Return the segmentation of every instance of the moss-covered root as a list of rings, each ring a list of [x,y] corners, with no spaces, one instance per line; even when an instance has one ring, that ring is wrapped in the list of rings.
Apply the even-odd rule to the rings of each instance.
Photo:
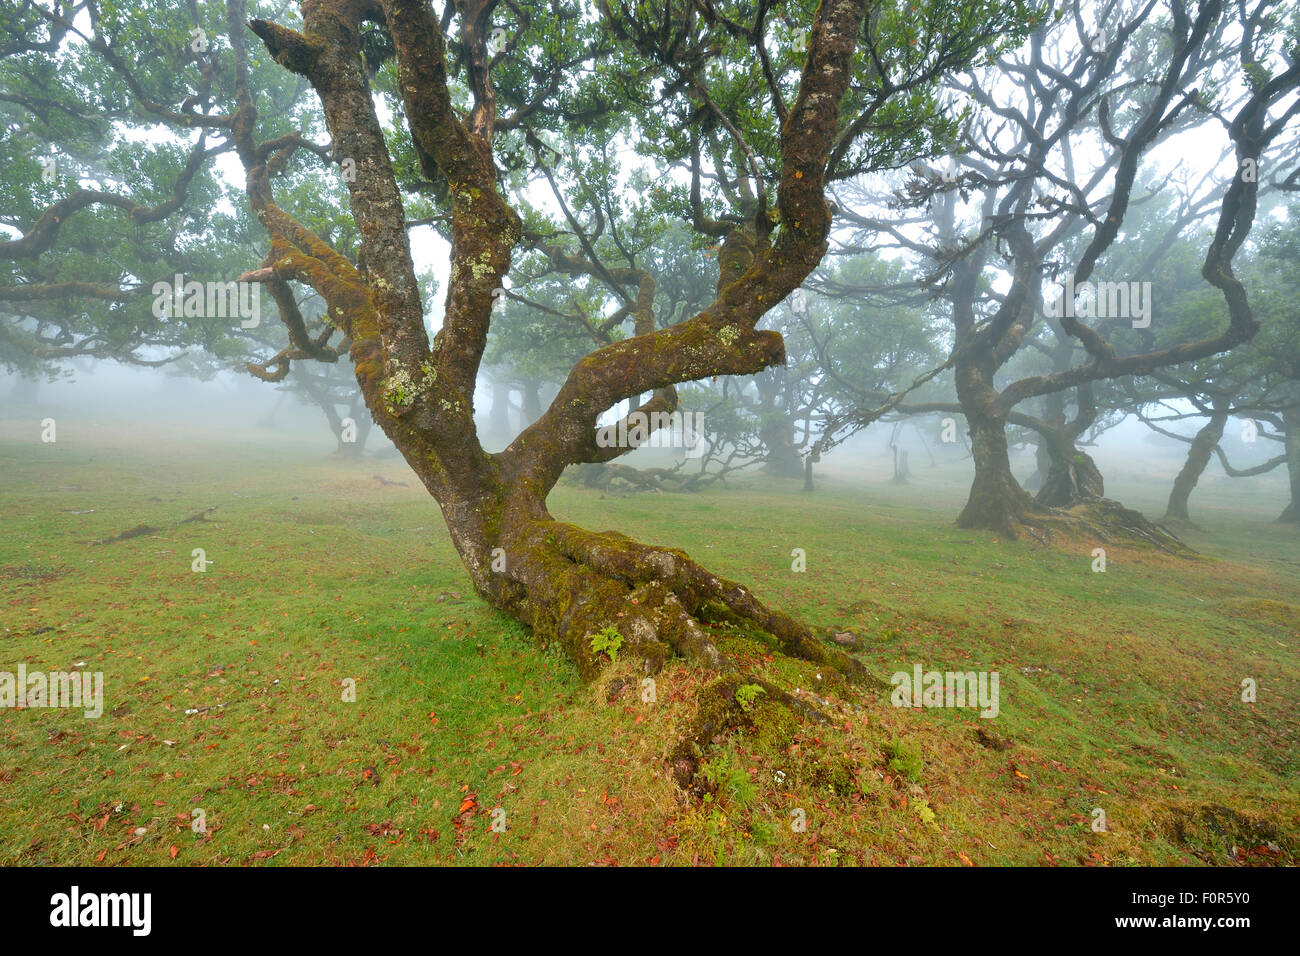
[[[857,685],[868,682],[868,672],[857,660],[819,640],[809,629],[786,614],[767,607],[741,585],[709,573],[680,550],[643,545],[615,532],[594,533],[559,522],[547,526],[545,540],[576,566],[588,568],[598,577],[624,582],[628,599],[619,609],[617,626],[633,644],[666,643],[680,656],[722,671],[731,667],[698,622],[711,619],[720,607],[736,623],[749,625],[775,638],[783,653],[826,667],[828,680],[837,676]]]
[[[1139,512],[1110,499],[1100,498],[1082,501],[1069,509],[1068,514],[1081,522],[1083,526],[1105,542],[1117,539],[1142,546],[1149,546],[1178,557],[1193,557],[1199,554],[1166,528],[1149,520]]]
[[[1021,525],[1038,540],[1048,544],[1052,531],[1080,533],[1091,536],[1106,544],[1117,543],[1139,548],[1153,548],[1178,557],[1190,558],[1197,557],[1198,553],[1175,535],[1169,528],[1151,521],[1139,512],[1110,499],[1098,498],[1078,502],[1068,509],[1047,509],[1031,516],[1021,516]]]
[[[1015,538],[1022,531],[1044,544],[1049,544],[1053,532],[1088,534],[1105,543],[1121,543],[1136,547],[1153,548],[1178,557],[1196,557],[1197,552],[1176,536],[1169,528],[1151,521],[1139,512],[1108,498],[1092,498],[1079,501],[1067,508],[1047,507],[1022,492],[1010,497],[995,522],[974,523],[959,519],[959,526],[994,530],[1006,537]]]
[[[816,707],[759,678],[733,671],[714,680],[699,692],[696,716],[689,731],[671,752],[669,759],[674,780],[681,788],[688,789],[697,786],[696,775],[709,747],[724,735],[751,724],[758,696],[802,720],[821,723],[829,722],[831,718]]]

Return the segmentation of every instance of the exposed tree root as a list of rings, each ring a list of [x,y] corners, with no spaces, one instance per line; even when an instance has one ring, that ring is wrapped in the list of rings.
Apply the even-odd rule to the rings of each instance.
[[[142,536],[157,533],[163,529],[151,525],[141,524],[108,537],[91,543],[96,546],[103,545]]]
[[[1022,519],[1027,528],[1036,528],[1046,532],[1049,541],[1052,529],[1082,531],[1107,544],[1118,542],[1132,546],[1148,546],[1169,554],[1181,557],[1192,557],[1198,554],[1166,527],[1151,521],[1139,512],[1106,497],[1080,500],[1066,509],[1053,509],[1045,514],[1027,515]]]
[[[770,699],[809,721],[817,723],[828,723],[831,719],[823,711],[763,680],[735,673],[723,674],[701,691],[696,718],[688,734],[678,743],[668,757],[674,780],[685,789],[700,790],[696,780],[697,771],[709,747],[734,728],[749,724],[750,716],[737,693],[745,685],[754,685],[761,688]]]
[[[552,606],[532,599],[529,619],[536,632],[555,635],[586,673],[599,664],[589,646],[590,635],[611,624],[620,631],[632,652],[640,654],[654,670],[674,654],[724,672],[731,666],[719,652],[702,624],[724,620],[750,626],[773,637],[784,654],[826,666],[833,674],[859,682],[867,675],[860,662],[820,641],[806,626],[758,601],[744,586],[709,573],[681,550],[644,545],[616,532],[593,533],[566,523],[546,520],[532,523],[525,538],[523,580],[530,591],[538,585],[527,565],[540,560],[552,576],[549,589],[562,599]]]
[[[1044,504],[1043,495],[1029,496],[1007,472],[981,482],[978,477],[970,498],[957,521],[958,527],[979,530],[990,530],[1013,539],[1023,532],[1045,545],[1049,545],[1054,531],[1085,533],[1105,543],[1119,542],[1140,547],[1153,547],[1164,552],[1183,557],[1192,557],[1197,554],[1168,528],[1151,521],[1139,512],[1125,507],[1117,501],[1099,496],[1080,495],[1061,507]]]
[[[513,547],[506,549],[506,569],[494,600],[530,624],[539,642],[558,641],[588,680],[596,678],[607,661],[592,645],[594,636],[612,625],[624,639],[617,656],[639,661],[643,674],[657,673],[670,658],[678,657],[704,667],[718,676],[702,691],[696,724],[670,755],[675,778],[685,786],[694,776],[701,755],[716,736],[744,723],[745,713],[734,692],[745,684],[758,685],[772,699],[807,720],[826,720],[818,707],[746,672],[720,650],[707,624],[724,622],[771,636],[783,654],[818,665],[816,690],[837,686],[876,684],[860,662],[815,636],[812,631],[789,616],[760,602],[743,586],[710,573],[680,550],[645,545],[616,532],[592,532],[548,518],[529,522]]]

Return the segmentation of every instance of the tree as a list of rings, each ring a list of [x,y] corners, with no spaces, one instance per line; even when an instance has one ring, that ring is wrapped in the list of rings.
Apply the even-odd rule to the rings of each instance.
[[[807,277],[825,254],[832,213],[823,193],[828,179],[895,164],[931,150],[952,128],[931,92],[940,77],[1018,39],[1032,8],[999,0],[936,0],[882,5],[863,0],[784,5],[808,39],[773,19],[772,4],[600,1],[501,6],[494,0],[458,0],[437,14],[428,0],[304,0],[300,25],[285,11],[247,18],[245,0],[205,6],[203,29],[222,40],[198,58],[168,46],[171,61],[141,72],[127,51],[148,48],[141,35],[150,13],[185,38],[184,17],[146,0],[128,10],[87,5],[91,31],[81,44],[156,122],[217,139],[243,166],[247,205],[270,239],[263,262],[239,277],[268,291],[286,328],[289,343],[256,371],[267,380],[282,381],[295,362],[350,357],[369,411],[438,502],[476,592],[530,626],[540,641],[558,641],[587,676],[602,663],[590,637],[613,625],[651,670],[676,654],[736,676],[700,622],[725,617],[771,635],[783,650],[855,677],[863,668],[739,584],[718,578],[679,550],[643,545],[615,532],[591,532],[552,518],[546,496],[568,465],[612,460],[630,451],[597,443],[597,418],[620,402],[650,394],[632,414],[670,413],[678,404],[674,385],[715,376],[754,374],[784,361],[782,337],[757,323]],[[662,329],[654,319],[653,275],[637,264],[604,278],[616,286],[635,281],[634,334],[599,346],[574,364],[547,410],[501,453],[485,453],[475,429],[472,401],[496,302],[523,238],[565,232],[516,211],[531,174],[545,174],[538,159],[569,140],[581,148],[633,136],[660,178],[689,167],[690,191],[668,190],[694,229],[717,240],[718,280],[708,306]],[[303,154],[331,160],[330,185],[342,181],[359,242],[354,258],[331,245],[276,181]],[[451,239],[451,270],[440,327],[431,339],[408,233],[414,222],[437,219]],[[267,78],[248,29],[279,66],[314,89],[330,145],[317,144],[320,125],[311,110],[281,107],[270,92],[294,86]],[[607,271],[601,250],[583,247],[583,229],[568,229],[563,252],[589,273]],[[297,304],[295,287],[312,288],[328,305],[323,327],[314,329]],[[590,204],[560,181],[574,215],[591,215]],[[384,127],[375,98],[384,98],[400,126]],[[686,744],[676,769],[689,776],[695,761]],[[692,740],[705,741],[715,729],[701,726]]]
[[[1254,336],[1258,324],[1231,262],[1254,225],[1258,190],[1257,169],[1293,119],[1297,108],[1286,101],[1300,83],[1294,33],[1282,30],[1267,1],[1254,10],[1239,9],[1240,44],[1227,43],[1223,5],[1211,0],[1192,10],[1173,0],[1164,19],[1154,19],[1154,2],[1129,11],[1110,3],[1095,11],[1109,22],[1089,24],[1081,16],[1043,25],[1025,49],[998,62],[1000,70],[1021,80],[1000,88],[991,78],[970,78],[957,87],[983,109],[961,140],[962,172],[951,177],[930,169],[908,186],[912,204],[936,204],[932,241],[918,245],[928,255],[927,281],[950,301],[955,337],[951,359],[959,399],[970,430],[975,468],[971,494],[957,524],[1014,537],[1021,527],[1079,522],[1027,495],[1011,472],[1005,428],[1018,404],[1069,389],[1081,394],[1076,403],[1086,424],[1092,402],[1085,390],[1103,380],[1142,374],[1229,350]],[[1126,335],[1113,314],[1095,323],[1084,292],[1095,273],[1102,277],[1131,207],[1143,201],[1142,159],[1153,146],[1199,111],[1221,115],[1235,156],[1230,180],[1224,183],[1214,231],[1200,273],[1222,295],[1228,322],[1201,338],[1155,348]],[[1000,377],[1043,318],[1044,306],[1059,307],[1058,327],[1082,360],[1063,368],[1006,381]],[[1249,66],[1240,72],[1245,89],[1230,107],[1210,100],[1196,86],[1215,84],[1234,54]],[[1118,516],[1124,530],[1176,549],[1178,544],[1133,511],[1107,505],[1099,517]],[[1062,484],[1068,492],[1080,485],[1068,429],[1056,459],[1067,459]],[[978,219],[968,229],[956,216],[957,198],[976,194]],[[1087,170],[1076,163],[1089,150],[1103,157]],[[1087,230],[1077,255],[1062,243]],[[1006,285],[998,292],[986,272],[991,267]],[[1054,277],[1063,279],[1061,292],[1043,288]]]
[[[1292,292],[1300,261],[1300,230],[1293,213],[1286,226],[1272,231],[1264,245],[1264,257],[1275,278],[1266,306],[1265,333],[1257,344],[1257,374],[1252,380],[1254,388],[1250,401],[1254,416],[1274,430],[1258,429],[1265,438],[1281,442],[1288,474],[1289,502],[1277,520],[1300,527],[1300,315],[1297,311]],[[1219,459],[1228,475],[1239,475],[1219,449]],[[1262,469],[1249,469],[1247,473],[1252,474],[1275,467],[1280,463],[1275,458]],[[1294,175],[1288,189],[1295,190]],[[1281,271],[1280,282],[1275,277]]]
[[[0,364],[32,374],[51,371],[80,356],[145,365],[167,364],[195,345],[214,351],[227,347],[241,320],[182,309],[159,313],[156,283],[173,284],[176,275],[233,279],[246,252],[248,217],[220,202],[225,191],[213,161],[232,150],[197,123],[197,104],[230,88],[208,56],[191,48],[189,31],[155,30],[141,10],[108,12],[84,0],[62,0],[46,5],[25,1],[0,7],[0,161],[6,169],[0,191]],[[161,120],[173,122],[190,134],[184,137],[130,137],[121,134]],[[142,58],[128,70],[135,93],[110,78],[128,69],[126,49],[150,43],[160,55]],[[105,18],[118,23],[120,45],[110,44],[93,27],[91,36],[81,33],[86,20],[97,27]],[[269,113],[290,107],[294,93],[272,86],[265,99]],[[180,73],[191,75],[195,84],[181,92]],[[168,95],[185,102],[175,110],[164,103]],[[147,86],[159,95],[139,95]]]
[[[1256,337],[1233,352],[1154,376],[1152,384],[1135,396],[1138,404],[1149,402],[1170,410],[1163,415],[1141,414],[1142,420],[1156,432],[1188,444],[1188,455],[1171,488],[1166,519],[1190,523],[1189,502],[1193,489],[1215,456],[1230,477],[1255,477],[1285,465],[1289,479],[1289,501],[1278,520],[1284,523],[1300,522],[1300,371],[1300,323],[1292,300],[1300,233],[1290,216],[1285,224],[1270,229],[1246,274],[1258,300],[1261,329]],[[1248,444],[1261,440],[1280,452],[1250,466],[1234,467],[1221,445],[1229,422],[1233,417],[1244,419],[1243,433]],[[1180,434],[1158,423],[1184,420],[1203,417],[1205,423],[1192,435]],[[1169,404],[1173,399],[1191,404],[1193,411],[1183,411]],[[1188,303],[1182,309],[1194,316],[1197,309]]]
[[[664,101],[635,117],[655,134],[681,142],[683,127],[656,129],[652,116],[668,119],[675,110],[714,116],[734,147],[714,172],[741,184],[737,207],[720,219],[694,203],[693,220],[722,238],[716,299],[704,310],[664,330],[647,321],[634,335],[599,348],[576,363],[548,409],[503,452],[488,456],[477,442],[472,415],[473,390],[498,290],[525,228],[497,186],[496,138],[540,115],[525,99],[500,116],[495,60],[487,45],[496,3],[467,0],[456,7],[458,44],[470,105],[463,116],[454,105],[444,28],[427,3],[411,0],[366,4],[319,1],[306,3],[301,31],[257,19],[250,25],[279,63],[307,78],[320,97],[337,156],[355,158],[359,175],[347,187],[362,239],[362,269],[354,268],[276,206],[250,142],[239,149],[249,176],[249,198],[272,236],[271,268],[279,280],[311,283],[329,302],[330,318],[349,338],[359,381],[374,416],[440,504],[454,542],[480,595],[564,647],[587,675],[600,665],[589,635],[615,625],[630,651],[654,666],[672,653],[728,669],[700,621],[722,612],[772,635],[786,652],[857,673],[856,662],[820,643],[803,625],[759,602],[745,587],[714,576],[679,550],[642,545],[616,533],[594,533],[554,520],[546,510],[545,497],[567,465],[612,459],[628,451],[597,445],[596,418],[621,400],[651,393],[637,413],[671,411],[677,383],[723,374],[753,374],[784,360],[781,336],[755,329],[761,317],[802,282],[824,255],[831,213],[822,194],[828,173],[839,162],[864,166],[913,143],[879,139],[868,154],[855,151],[858,140],[887,114],[892,124],[912,112],[909,137],[934,124],[933,104],[918,95],[938,77],[1013,29],[1024,10],[997,3],[931,3],[923,35],[901,6],[867,32],[875,56],[855,55],[871,3],[852,0],[822,6],[811,24],[806,51],[787,49],[764,77],[772,31],[764,6],[748,26],[710,4],[599,4],[603,29],[620,41],[614,73],[662,78]],[[361,66],[359,32],[364,21],[381,22],[391,36],[405,120],[426,179],[449,184],[452,244],[451,276],[441,330],[429,343],[406,237],[402,200]],[[536,20],[516,40],[515,53],[547,49]],[[240,128],[252,126],[254,110],[245,96]],[[749,107],[755,93],[767,99],[768,114]],[[732,117],[746,93],[744,127]],[[574,28],[559,20],[544,26],[551,33]],[[798,57],[804,61],[796,86],[790,78]]]

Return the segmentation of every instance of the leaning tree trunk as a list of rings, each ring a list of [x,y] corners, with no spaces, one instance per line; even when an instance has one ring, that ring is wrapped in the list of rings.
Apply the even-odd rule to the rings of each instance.
[[[343,419],[338,413],[335,404],[329,396],[309,387],[309,393],[327,420],[328,425],[336,441],[336,454],[347,455],[347,444],[344,440],[344,424]]]
[[[1052,466],[1052,459],[1046,439],[1039,433],[1035,431],[1035,473],[1023,484],[1027,491],[1033,493],[1042,489]]]
[[[1290,496],[1289,503],[1279,518],[1279,522],[1300,525],[1300,411],[1290,410],[1283,414],[1283,423],[1285,428],[1284,445],[1286,453]]]
[[[1207,422],[1197,433],[1190,444],[1187,457],[1173,484],[1166,509],[1165,520],[1179,520],[1190,523],[1188,504],[1190,496],[1209,462],[1215,447],[1222,438],[1228,418],[1228,412],[1215,410]]]
[[[40,380],[35,377],[30,377],[19,373],[15,379],[13,387],[10,392],[8,400],[12,407],[33,407],[36,403],[40,386]]]
[[[337,454],[349,460],[356,460],[364,457],[364,439],[362,435],[361,423],[357,421],[353,441],[347,441],[342,430],[336,432]]]
[[[363,457],[364,445],[372,424],[369,414],[361,402],[361,411],[358,411],[358,402],[354,402],[347,417],[352,420],[352,439],[348,440],[348,430],[345,418],[339,415],[335,403],[327,393],[314,392],[313,397],[326,418],[332,433],[336,440],[336,454],[348,459],[358,459]]]
[[[794,443],[795,426],[787,406],[789,386],[785,368],[777,367],[755,377],[755,385],[759,399],[754,411],[758,418],[758,432],[763,451],[763,472],[779,478],[798,478],[804,475],[802,456]]]
[[[908,451],[899,449],[896,445],[890,445],[893,452],[893,471],[891,482],[897,484],[907,484],[911,476],[910,469],[908,465]]]
[[[520,430],[524,429],[539,419],[542,413],[542,408],[539,394],[540,384],[534,381],[525,381],[520,385],[521,397],[521,413]]]

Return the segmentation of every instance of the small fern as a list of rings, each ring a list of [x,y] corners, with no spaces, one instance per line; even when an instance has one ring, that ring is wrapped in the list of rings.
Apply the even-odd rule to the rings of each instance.
[[[762,686],[755,684],[745,684],[736,689],[735,698],[742,710],[747,714],[751,713],[759,697],[766,692]]]
[[[597,654],[604,653],[609,657],[610,661],[616,663],[619,649],[624,645],[624,638],[618,630],[611,625],[594,634],[591,639],[591,647],[593,652]]]

